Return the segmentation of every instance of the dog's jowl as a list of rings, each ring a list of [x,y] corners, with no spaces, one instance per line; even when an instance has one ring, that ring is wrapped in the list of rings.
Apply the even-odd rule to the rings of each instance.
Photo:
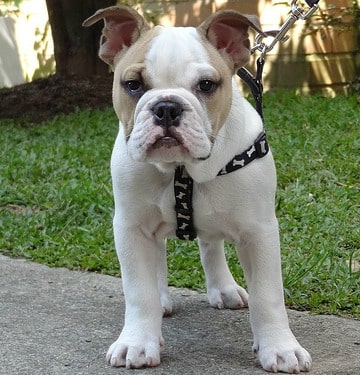
[[[161,330],[162,316],[171,313],[172,305],[167,283],[165,239],[177,235],[177,215],[175,211],[174,176],[176,168],[180,167],[192,181],[192,222],[197,235],[203,267],[206,275],[207,293],[210,304],[217,308],[240,308],[249,305],[251,326],[254,338],[253,349],[265,371],[297,373],[311,369],[311,356],[300,345],[290,330],[283,297],[278,226],[274,208],[276,173],[271,152],[260,142],[256,141],[263,132],[263,125],[260,117],[253,108],[240,94],[233,77],[236,70],[247,63],[250,55],[248,33],[249,26],[262,34],[257,18],[226,10],[213,14],[198,27],[151,28],[138,13],[128,7],[113,7],[100,10],[83,23],[87,27],[102,19],[105,23],[101,38],[99,56],[114,70],[113,103],[120,125],[112,156],[111,167],[115,202],[114,233],[116,249],[120,263],[126,305],[125,322],[119,337],[109,348],[107,358],[111,365],[132,368],[159,365],[161,348],[164,344]],[[223,248],[224,240],[234,243],[246,278],[249,294],[235,282],[227,266]],[[241,166],[226,174],[224,168],[233,160],[234,166]],[[184,222],[181,229],[185,229],[188,224]]]

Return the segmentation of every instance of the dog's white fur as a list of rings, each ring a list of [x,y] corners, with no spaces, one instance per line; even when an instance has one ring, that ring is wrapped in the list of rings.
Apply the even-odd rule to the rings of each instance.
[[[193,203],[194,217],[206,279],[208,299],[211,305],[218,308],[239,308],[249,305],[251,325],[254,337],[253,347],[265,371],[297,373],[310,370],[312,357],[299,344],[289,328],[283,297],[278,226],[274,210],[274,198],[276,186],[276,173],[271,153],[240,170],[217,178],[217,173],[236,155],[248,148],[262,130],[262,121],[254,109],[240,94],[231,76],[248,59],[247,30],[249,25],[261,32],[254,18],[246,17],[232,11],[218,12],[198,28],[150,28],[135,11],[124,7],[112,7],[98,12],[83,23],[88,26],[103,18],[105,22],[99,55],[114,68],[114,82],[113,97],[115,110],[120,120],[120,129],[113,151],[111,165],[115,203],[114,232],[116,248],[121,266],[123,287],[126,301],[125,324],[119,337],[110,347],[106,357],[111,365],[131,367],[155,366],[160,363],[160,350],[164,342],[161,331],[162,316],[172,313],[172,304],[167,285],[166,251],[164,239],[175,235],[176,224],[173,186],[174,168],[182,163],[194,181]],[[182,109],[180,122],[173,127],[170,134],[154,120],[154,107],[158,102],[177,102]],[[224,240],[235,243],[248,285],[249,294],[235,282],[228,268],[223,249]],[[198,85],[203,80],[210,80],[216,83],[215,88],[209,96]],[[135,86],[127,86],[130,81],[141,82],[140,93]]]

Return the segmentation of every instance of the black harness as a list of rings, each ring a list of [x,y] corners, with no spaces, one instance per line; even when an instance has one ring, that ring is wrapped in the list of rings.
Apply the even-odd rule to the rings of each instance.
[[[177,222],[176,236],[180,239],[185,240],[194,240],[197,236],[193,221],[193,209],[192,205],[193,185],[193,180],[189,175],[184,166],[181,165],[176,168],[174,178],[175,209]],[[217,176],[222,176],[235,171],[244,167],[256,159],[264,157],[269,151],[269,146],[267,141],[265,132],[262,131],[251,146],[243,152],[235,157],[218,172]],[[263,89],[261,77],[262,75],[264,60],[259,58],[257,62],[257,74],[254,78],[249,71],[242,67],[237,73],[250,88],[256,103],[256,107],[257,111],[263,120],[262,103],[262,93]]]

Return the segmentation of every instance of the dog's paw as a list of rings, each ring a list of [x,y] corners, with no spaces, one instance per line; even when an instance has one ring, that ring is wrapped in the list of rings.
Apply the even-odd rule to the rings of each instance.
[[[259,345],[254,343],[253,350],[257,356],[262,366],[266,371],[275,373],[282,372],[292,374],[297,374],[301,372],[307,372],[311,370],[312,359],[309,353],[299,344],[295,338],[289,342],[285,340],[278,343],[268,341],[268,344],[263,343]]]
[[[150,337],[146,335],[132,336],[128,336],[121,334],[117,340],[110,347],[106,356],[107,361],[114,367],[138,368],[147,367],[154,367],[160,365],[160,352],[161,348],[164,344],[164,341],[162,337]]]
[[[233,309],[239,309],[248,306],[248,294],[245,289],[234,283],[221,288],[219,287],[213,287],[208,289],[207,294],[209,302],[211,306],[220,309],[226,308]]]
[[[172,299],[170,294],[168,291],[165,293],[161,293],[160,297],[163,315],[164,317],[169,316],[172,314]]]

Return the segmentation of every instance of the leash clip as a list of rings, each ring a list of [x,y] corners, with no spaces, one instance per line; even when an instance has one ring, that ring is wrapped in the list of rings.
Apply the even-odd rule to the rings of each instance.
[[[309,7],[308,11],[305,14],[304,11],[300,9],[302,8],[297,8],[299,9],[301,14],[300,17],[301,19],[305,20],[309,18],[318,10],[319,6],[318,7],[319,0],[305,0],[305,1]],[[293,0],[292,3],[292,7],[296,7],[296,4],[297,0]]]
[[[270,30],[265,32],[266,36],[260,35],[262,34],[257,34],[255,38],[255,44],[250,53],[253,53],[257,50],[261,52],[260,58],[265,59],[265,55],[274,48],[275,45],[279,42],[285,42],[290,38],[286,34],[296,21],[300,19],[305,20],[312,16],[318,8],[318,4],[319,0],[305,0],[306,4],[310,7],[307,11],[301,7],[297,5],[298,0],[292,0],[291,7],[291,11],[289,17],[281,27],[280,29],[276,30]],[[270,44],[263,43],[263,39],[268,37],[272,37],[273,39]]]

